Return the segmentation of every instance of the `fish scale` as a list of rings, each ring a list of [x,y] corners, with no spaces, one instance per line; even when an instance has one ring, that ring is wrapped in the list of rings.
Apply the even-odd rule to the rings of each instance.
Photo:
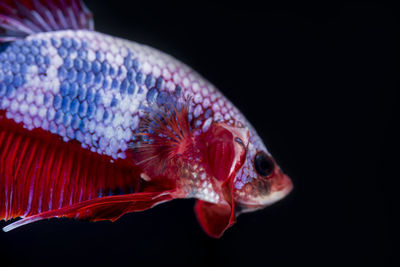
[[[188,97],[193,98],[193,104],[190,108],[191,125],[196,129],[207,130],[212,121],[225,121],[231,125],[240,114],[237,109],[229,102],[209,83],[185,65],[169,56],[149,47],[98,33],[83,30],[77,31],[66,31],[41,33],[30,36],[25,40],[7,44],[2,44],[0,62],[3,67],[0,71],[0,108],[7,110],[6,117],[22,123],[27,129],[42,128],[62,137],[64,141],[76,140],[91,151],[117,158],[126,158],[125,152],[139,124],[126,122],[135,121],[146,115],[143,110],[147,107],[161,106],[181,101]],[[12,71],[24,68],[25,72]],[[220,115],[223,108],[226,116]],[[47,109],[44,115],[43,104]],[[207,108],[202,106],[205,101]],[[115,137],[114,132],[120,133]],[[182,87],[186,89],[182,94]]]

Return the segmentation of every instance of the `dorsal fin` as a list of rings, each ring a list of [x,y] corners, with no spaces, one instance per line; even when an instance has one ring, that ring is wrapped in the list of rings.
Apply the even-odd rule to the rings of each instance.
[[[22,0],[18,1],[8,0],[0,0],[0,42],[4,42],[13,41],[34,33],[62,30],[71,29],[75,30],[80,29],[94,30],[94,25],[92,13],[88,9],[81,0]]]

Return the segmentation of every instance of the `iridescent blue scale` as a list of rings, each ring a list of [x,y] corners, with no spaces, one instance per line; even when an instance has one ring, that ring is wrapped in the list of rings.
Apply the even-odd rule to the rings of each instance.
[[[121,84],[120,88],[120,92],[121,94],[125,94],[129,86],[129,81],[126,79],[125,78]]]
[[[157,98],[158,92],[156,88],[153,88],[149,90],[146,97],[148,103],[151,104],[155,103],[155,102]]]
[[[53,106],[55,110],[59,110],[61,107],[62,100],[62,96],[61,95],[57,95],[54,97]]]
[[[67,127],[68,126],[70,125],[72,119],[72,115],[70,114],[64,114],[63,119],[63,126]]]
[[[6,92],[6,85],[3,83],[1,83],[0,86],[0,97],[4,96]],[[0,79],[1,81],[1,76]]]
[[[88,106],[87,102],[83,102],[81,103],[80,104],[78,109],[78,113],[81,118],[85,118],[87,114]]]
[[[22,75],[18,74],[16,74],[13,80],[13,86],[17,87],[17,88],[21,86],[22,86],[22,85],[24,82]]]
[[[19,64],[23,64],[25,62],[25,58],[24,54],[20,53],[19,52],[16,59]]]
[[[78,115],[74,115],[72,119],[71,125],[74,130],[77,130],[79,127],[80,123],[80,119]]]
[[[113,79],[112,82],[111,87],[112,89],[116,89],[119,88],[120,85],[118,80],[117,79]]]
[[[96,74],[101,71],[102,67],[102,66],[98,60],[95,60],[92,64],[92,71]]]
[[[112,77],[116,75],[116,71],[114,67],[111,66],[109,69],[109,74],[108,75]]]
[[[26,59],[26,63],[29,65],[33,64],[35,60],[35,57],[31,54],[27,54]]]
[[[62,111],[65,113],[69,112],[70,107],[71,99],[69,96],[65,96],[65,98],[64,96],[62,100],[61,107]]]
[[[71,103],[70,109],[70,113],[74,115],[78,112],[79,104],[79,100],[76,98],[75,97]]]
[[[135,91],[136,85],[135,87],[135,83],[131,83],[129,87],[128,88],[128,93],[129,95],[133,95]]]
[[[136,75],[136,82],[140,85],[142,85],[144,82],[144,77],[143,73],[139,71]]]
[[[60,87],[60,94],[63,96],[65,96],[69,94],[69,90],[70,84],[67,82],[63,82]]]
[[[65,60],[64,58],[64,62],[63,66],[67,69],[69,69],[73,67],[73,63],[71,59],[70,58],[66,58]]]
[[[58,110],[55,114],[54,118],[54,122],[57,124],[59,124],[63,122],[63,118],[64,116],[63,112],[60,110]]]

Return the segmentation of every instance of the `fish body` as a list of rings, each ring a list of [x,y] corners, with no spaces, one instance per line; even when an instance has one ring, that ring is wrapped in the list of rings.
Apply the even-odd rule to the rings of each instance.
[[[157,204],[177,198],[198,198],[195,210],[203,229],[211,236],[218,237],[234,222],[238,214],[258,209],[279,200],[290,192],[293,184],[274,161],[254,129],[237,108],[210,83],[189,67],[168,55],[148,46],[94,31],[90,13],[80,1],[22,1],[21,5],[1,1],[0,27],[3,31],[0,40],[0,219],[24,218],[5,227],[6,232],[24,224],[47,218],[64,217],[93,220],[115,220],[125,213],[147,209]],[[30,13],[26,20],[20,19]]]

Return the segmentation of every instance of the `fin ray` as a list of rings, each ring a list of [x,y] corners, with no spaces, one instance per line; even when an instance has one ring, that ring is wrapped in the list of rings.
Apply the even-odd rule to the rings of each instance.
[[[180,155],[188,151],[193,144],[193,138],[188,117],[191,99],[187,99],[185,103],[176,103],[173,105],[160,107],[150,111],[147,117],[142,120],[139,131],[136,135],[137,142],[133,144],[132,149],[135,161],[139,166],[148,171],[151,176],[158,176],[164,172],[167,164],[171,165],[174,160],[178,160]]]
[[[91,221],[109,220],[114,221],[126,213],[131,212],[144,210],[153,207],[154,205],[173,199],[172,195],[173,191],[166,191],[164,192],[153,192],[137,193],[120,196],[114,196],[89,200],[55,210],[48,211],[24,218],[8,225],[3,228],[3,232],[8,232],[24,225],[45,219],[56,217],[62,217],[84,219]]]

